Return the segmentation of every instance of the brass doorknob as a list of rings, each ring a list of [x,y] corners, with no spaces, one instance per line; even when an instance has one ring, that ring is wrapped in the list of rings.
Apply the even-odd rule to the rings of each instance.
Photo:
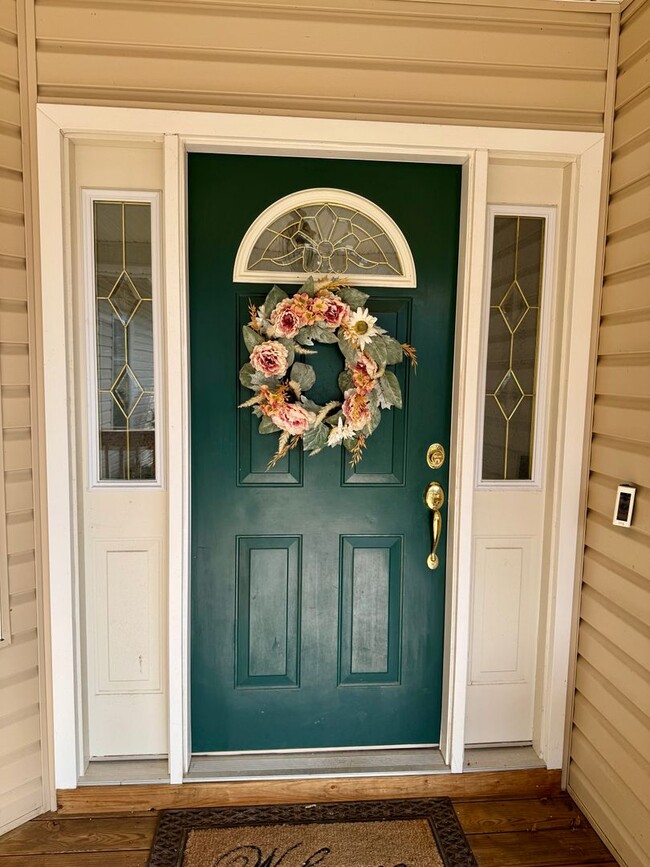
[[[432,512],[432,549],[427,558],[427,565],[429,569],[434,570],[438,568],[439,564],[439,559],[436,552],[440,540],[442,528],[442,518],[440,510],[444,504],[445,499],[444,490],[441,484],[435,481],[431,481],[427,486],[424,493],[424,501],[426,505]]]

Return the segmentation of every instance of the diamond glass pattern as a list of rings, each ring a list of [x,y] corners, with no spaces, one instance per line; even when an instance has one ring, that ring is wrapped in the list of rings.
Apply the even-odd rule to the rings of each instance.
[[[545,217],[495,216],[493,234],[490,313],[486,384],[486,408],[484,422],[482,479],[487,480],[531,479],[534,430],[535,383],[538,358],[538,332],[544,248]]]
[[[498,305],[502,315],[511,333],[514,333],[528,311],[529,307],[518,283],[514,281],[509,288],[501,303]]]
[[[108,297],[109,301],[120,319],[123,325],[127,324],[140,303],[141,298],[127,274],[123,272]]]
[[[353,208],[330,202],[317,202],[293,209],[277,218],[262,231],[252,250],[247,266],[251,270],[287,270],[297,272],[350,274],[371,273],[389,275],[403,275],[403,268],[397,251],[383,229],[373,220]]]
[[[124,413],[128,419],[135,408],[143,393],[143,389],[129,367],[125,367],[111,389],[114,398]]]
[[[524,393],[516,377],[510,369],[494,392],[494,397],[502,412],[505,418],[509,421],[516,411],[524,396]]]
[[[154,353],[152,319],[151,204],[138,202],[95,201],[94,228],[97,362],[98,374],[99,480],[127,481],[155,479]]]

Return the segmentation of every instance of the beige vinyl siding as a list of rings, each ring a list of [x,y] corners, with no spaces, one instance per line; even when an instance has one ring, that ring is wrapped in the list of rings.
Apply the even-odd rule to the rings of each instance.
[[[22,134],[23,104],[19,83],[19,42],[16,0],[0,0],[0,585],[4,591],[0,596],[7,633],[0,645],[0,833],[43,809],[44,799],[43,752],[41,746],[41,691],[38,625],[31,414],[29,325],[28,314],[28,269],[26,254],[24,160],[24,143]]]
[[[580,4],[546,2],[515,3],[504,0],[449,3],[396,0],[303,0],[299,3],[257,0],[35,0],[39,96],[42,101],[115,104],[153,107],[255,111],[504,126],[603,130],[610,19],[609,10]]]
[[[596,379],[585,554],[581,602],[574,712],[568,787],[596,822],[624,864],[640,867],[650,862],[650,321],[650,0],[636,0],[623,11],[620,36],[607,235]],[[633,525],[629,530],[611,524],[617,485],[624,481],[638,486]]]

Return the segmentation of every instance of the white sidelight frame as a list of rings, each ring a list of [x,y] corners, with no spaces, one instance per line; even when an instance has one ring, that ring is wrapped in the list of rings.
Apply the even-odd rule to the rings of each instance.
[[[476,438],[482,414],[481,339],[486,243],[488,163],[491,157],[552,162],[572,167],[572,188],[567,292],[560,345],[563,389],[557,423],[557,469],[550,496],[555,505],[552,571],[547,590],[548,624],[541,642],[546,663],[542,687],[541,752],[549,768],[562,767],[576,557],[581,539],[580,494],[583,433],[587,423],[587,391],[591,329],[574,325],[592,322],[604,135],[591,133],[382,122],[65,105],[38,106],[40,198],[41,236],[43,330],[52,648],[55,774],[57,788],[75,788],[80,774],[77,744],[83,730],[78,672],[78,585],[74,538],[74,495],[73,431],[68,402],[70,360],[66,340],[69,305],[69,239],[66,234],[69,140],[160,140],[164,153],[163,231],[164,317],[162,336],[165,342],[167,423],[167,485],[169,492],[169,782],[181,783],[189,765],[189,407],[185,172],[187,151],[401,160],[462,164],[463,182],[450,467],[449,560],[446,594],[441,751],[453,774],[463,770],[472,562],[472,510],[477,468]]]

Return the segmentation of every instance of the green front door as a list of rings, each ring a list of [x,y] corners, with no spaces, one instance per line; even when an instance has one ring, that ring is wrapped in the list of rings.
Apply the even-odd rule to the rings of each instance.
[[[189,242],[192,472],[191,679],[192,748],[194,752],[430,744],[439,742],[443,651],[446,505],[437,571],[426,568],[432,539],[431,514],[423,503],[423,489],[434,478],[447,489],[448,467],[432,471],[425,460],[430,443],[449,444],[461,175],[458,166],[207,154],[189,155]],[[344,448],[327,448],[312,458],[295,449],[269,472],[264,469],[277,444],[277,436],[261,436],[250,410],[237,410],[237,404],[251,395],[238,384],[238,368],[249,358],[240,333],[248,318],[248,301],[261,302],[272,284],[233,284],[233,262],[240,243],[254,219],[274,202],[300,189],[339,188],[368,198],[389,214],[401,229],[413,253],[417,274],[417,288],[383,287],[368,289],[370,310],[393,336],[418,348],[418,370],[399,365],[405,409],[386,410],[361,462],[353,471]],[[319,403],[338,398],[337,376],[344,363],[336,346],[317,344],[318,355],[310,358],[319,378],[308,396]]]

